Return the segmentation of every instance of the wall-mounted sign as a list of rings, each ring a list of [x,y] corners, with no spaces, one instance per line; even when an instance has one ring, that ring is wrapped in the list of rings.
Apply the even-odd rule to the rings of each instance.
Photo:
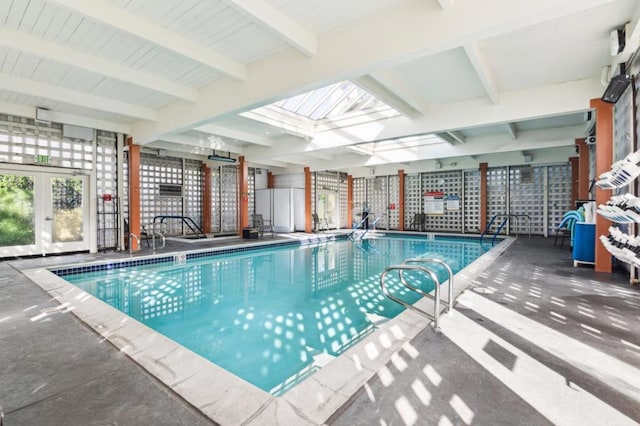
[[[444,193],[440,191],[428,191],[423,194],[424,202],[424,212],[428,215],[444,215]]]
[[[452,195],[448,195],[445,199],[445,206],[447,211],[459,211],[460,209],[460,196],[456,194],[450,194]]]

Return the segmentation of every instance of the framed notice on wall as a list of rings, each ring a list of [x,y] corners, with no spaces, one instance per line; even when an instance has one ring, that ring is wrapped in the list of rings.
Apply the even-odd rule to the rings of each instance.
[[[445,199],[445,206],[447,211],[460,211],[460,196],[456,194],[450,194],[452,195],[448,195]]]
[[[443,215],[444,213],[445,204],[444,202],[445,200],[444,193],[439,191],[431,191],[423,193],[424,203],[424,212],[428,215]]]

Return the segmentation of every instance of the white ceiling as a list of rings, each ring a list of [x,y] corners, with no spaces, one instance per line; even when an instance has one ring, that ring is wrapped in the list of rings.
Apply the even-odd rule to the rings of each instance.
[[[215,149],[245,156],[252,166],[268,167],[276,172],[337,169],[363,175],[367,169],[416,171],[430,168],[436,160],[452,167],[473,167],[484,160],[495,164],[531,153],[535,161],[557,161],[570,154],[574,138],[585,137],[588,100],[602,96],[601,67],[625,61],[638,46],[640,35],[640,3],[636,0],[404,0],[90,0],[4,0],[0,2],[0,112],[34,117],[36,107],[49,108],[55,121],[128,133],[140,145],[205,156]],[[342,128],[329,132],[319,126],[313,137],[244,118],[237,114],[349,78],[402,113],[399,117],[377,118],[370,123],[340,122]],[[396,138],[437,134],[443,141],[418,143],[405,152],[389,150],[389,144],[372,143]],[[613,58],[609,52],[609,33],[629,22],[627,49]],[[345,149],[357,143],[361,150]],[[368,155],[383,145],[386,150]]]

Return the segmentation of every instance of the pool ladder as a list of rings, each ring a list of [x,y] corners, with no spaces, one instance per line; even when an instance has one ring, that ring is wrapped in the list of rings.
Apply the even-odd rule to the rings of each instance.
[[[526,214],[495,214],[491,219],[482,233],[480,237],[480,243],[482,246],[483,238],[487,233],[497,218],[502,217],[504,218],[494,234],[491,241],[492,245],[493,246],[497,237],[505,226],[510,220],[510,218],[515,218],[515,229],[516,237],[520,236],[519,235],[519,227],[518,222],[519,218],[523,218],[527,219],[528,225],[528,235],[531,239],[531,219],[530,215]],[[507,230],[507,236],[509,233],[507,228]]]
[[[386,268],[382,273],[380,279],[380,285],[382,290],[386,297],[400,304],[406,308],[414,311],[434,321],[434,328],[439,332],[440,304],[444,304],[448,313],[453,307],[453,273],[449,265],[440,259],[432,258],[412,258],[405,260],[401,265],[392,265]],[[434,301],[434,306],[433,313],[427,312],[393,295],[386,286],[385,280],[389,272],[394,271],[398,271],[400,282],[406,288]],[[407,282],[404,275],[404,271],[418,271],[430,277],[435,284],[434,292],[433,296],[419,288],[412,285]],[[446,301],[441,300],[440,293],[440,283],[437,276],[433,270],[416,263],[424,263],[438,264],[444,266],[448,273],[448,288]]]

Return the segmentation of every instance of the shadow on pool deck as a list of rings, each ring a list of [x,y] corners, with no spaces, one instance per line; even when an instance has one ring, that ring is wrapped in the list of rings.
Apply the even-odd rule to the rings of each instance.
[[[441,333],[425,330],[401,351],[330,420],[335,425],[405,424],[471,424],[475,425],[540,424],[598,424],[605,415],[609,424],[640,423],[640,373],[640,338],[637,325],[640,320],[640,289],[628,285],[628,274],[598,274],[588,267],[573,268],[569,250],[554,248],[550,238],[522,239],[515,242],[508,251],[475,281],[473,288],[460,297],[455,315],[444,315]],[[82,254],[0,262],[0,401],[7,425],[70,424],[210,424],[209,420],[171,392],[74,317],[53,309],[58,305],[36,285],[24,277],[18,270],[40,266],[130,256],[109,253],[98,255]],[[196,244],[173,242],[164,251],[198,248]],[[46,316],[40,316],[43,310],[51,312]],[[151,254],[145,248],[140,255]]]

